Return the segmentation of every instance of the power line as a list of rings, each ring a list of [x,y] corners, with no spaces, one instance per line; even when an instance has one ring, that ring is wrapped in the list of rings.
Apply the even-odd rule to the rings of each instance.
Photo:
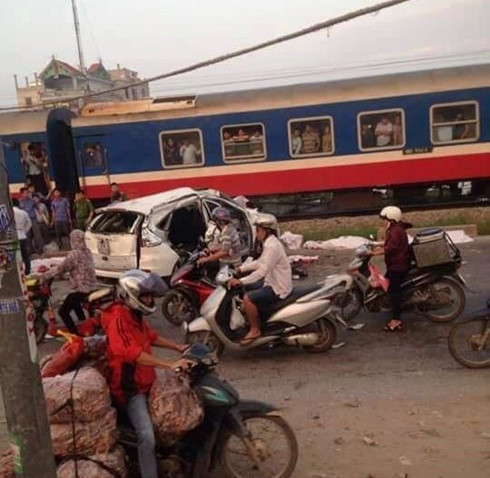
[[[457,60],[462,59],[475,58],[482,54],[489,54],[490,50],[481,50],[479,51],[461,52],[453,54],[420,57],[396,58],[387,59],[374,62],[352,65],[343,65],[331,67],[320,66],[291,69],[286,69],[270,70],[259,75],[255,74],[249,75],[237,73],[229,75],[210,75],[206,77],[201,77],[189,80],[178,80],[156,85],[152,90],[157,92],[166,89],[184,87],[190,88],[195,87],[195,82],[199,82],[199,86],[222,86],[271,80],[313,76],[326,73],[347,72],[362,72],[392,66],[401,66],[426,63],[441,60]],[[226,80],[212,83],[207,83],[203,85],[203,81],[211,80],[211,81],[219,79]]]
[[[242,49],[238,50],[204,61],[196,63],[192,65],[130,84],[97,92],[93,92],[63,99],[63,102],[70,102],[93,97],[124,90],[128,88],[147,84],[148,83],[172,77],[200,69],[261,50],[307,35],[311,34],[354,19],[363,16],[406,2],[411,0],[389,0],[372,6],[360,9],[314,25],[289,34]],[[58,103],[60,99],[56,99],[44,102],[41,105],[52,105]],[[25,107],[5,108],[0,108],[0,110],[29,109],[33,107]]]

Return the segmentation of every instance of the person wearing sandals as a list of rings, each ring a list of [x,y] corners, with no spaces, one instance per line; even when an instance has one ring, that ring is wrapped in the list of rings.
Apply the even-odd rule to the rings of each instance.
[[[407,232],[405,231],[412,226],[402,221],[402,211],[397,207],[393,206],[389,206],[382,209],[380,213],[380,217],[384,222],[386,230],[384,246],[373,250],[372,255],[384,255],[387,270],[386,277],[389,281],[388,293],[390,297],[392,305],[392,319],[385,325],[384,330],[388,332],[401,331],[403,326],[401,319],[402,293],[401,287],[407,276],[410,266],[411,258]]]
[[[250,286],[263,280],[263,285],[259,288],[248,289],[244,297],[245,312],[250,325],[249,331],[240,343],[245,346],[261,337],[260,321],[259,317],[261,309],[270,307],[288,297],[293,290],[291,267],[285,249],[278,236],[278,226],[276,218],[272,215],[261,213],[255,221],[257,239],[263,243],[263,251],[258,259],[244,264],[236,270],[238,274],[252,272],[240,279],[232,278],[229,283],[231,287],[242,286]]]

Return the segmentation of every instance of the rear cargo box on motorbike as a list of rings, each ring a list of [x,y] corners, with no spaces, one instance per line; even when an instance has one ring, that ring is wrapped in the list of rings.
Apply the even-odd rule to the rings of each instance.
[[[438,265],[450,263],[458,259],[460,254],[458,249],[448,235],[445,230],[438,228],[428,228],[418,231],[412,243],[412,251],[418,268],[425,268]]]

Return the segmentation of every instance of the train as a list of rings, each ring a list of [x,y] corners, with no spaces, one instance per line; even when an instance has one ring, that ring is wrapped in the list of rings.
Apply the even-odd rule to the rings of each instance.
[[[78,115],[65,108],[0,114],[0,152],[5,158],[13,195],[26,183],[27,171],[21,158],[39,149],[46,158],[45,178],[70,195],[82,187],[91,199],[102,205],[110,197],[110,183],[116,182],[130,199],[182,186],[217,189],[231,196],[243,195],[270,211],[280,215],[309,214],[338,214],[375,210],[387,204],[397,204],[405,207],[487,203],[490,195],[490,65],[482,64],[349,79],[210,94],[167,97],[117,103],[88,103]]]

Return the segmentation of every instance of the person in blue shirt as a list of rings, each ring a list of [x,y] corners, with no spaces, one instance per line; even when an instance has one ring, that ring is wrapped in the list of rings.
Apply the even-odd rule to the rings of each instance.
[[[58,189],[53,190],[53,199],[51,204],[52,216],[51,225],[55,228],[56,238],[59,248],[62,249],[63,243],[63,237],[65,237],[69,240],[72,223],[69,201],[61,195],[61,191]]]
[[[32,253],[42,254],[44,245],[44,243],[41,232],[41,227],[37,221],[36,212],[36,204],[32,196],[27,187],[22,187],[20,191],[21,196],[19,200],[19,207],[27,213],[32,224],[32,227],[29,232],[28,237],[28,241],[31,254]]]

